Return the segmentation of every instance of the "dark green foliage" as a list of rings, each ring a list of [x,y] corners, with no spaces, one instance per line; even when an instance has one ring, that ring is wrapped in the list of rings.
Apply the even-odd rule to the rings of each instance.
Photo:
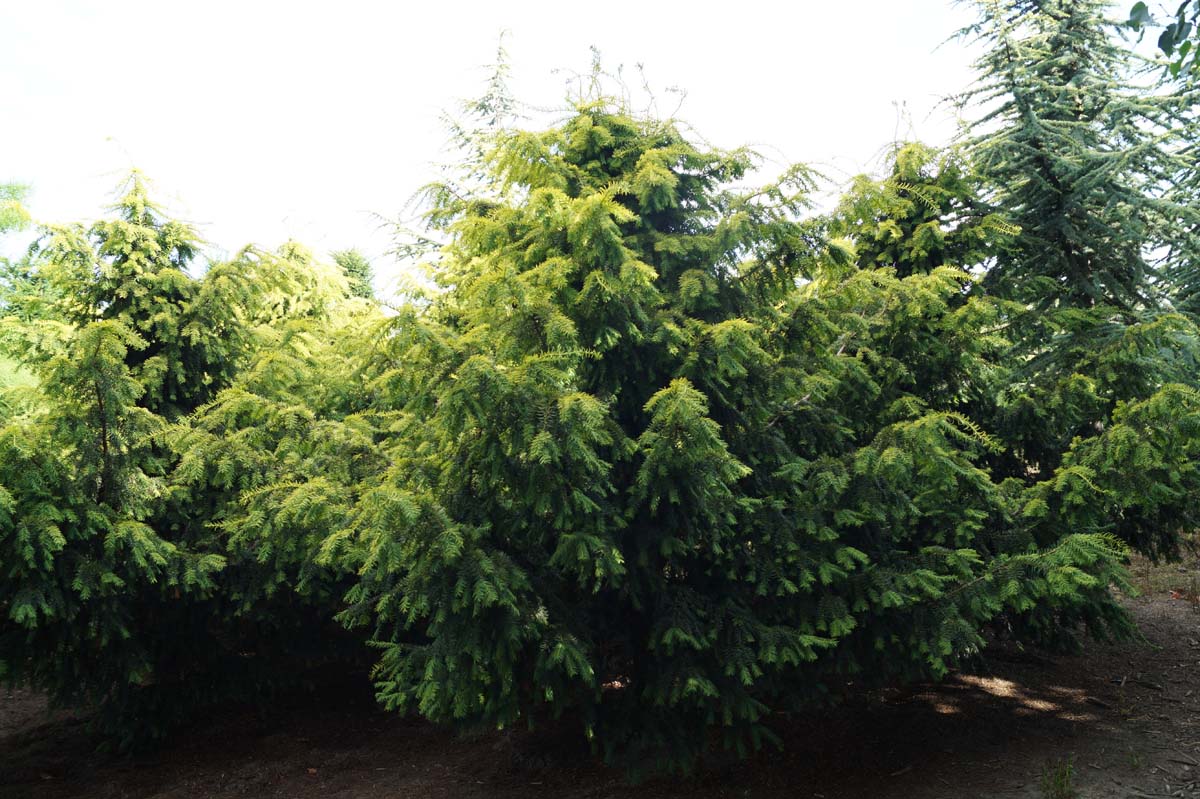
[[[1182,109],[1179,97],[1158,97],[1132,88],[1128,52],[1116,41],[1100,0],[1052,0],[1012,3],[980,4],[983,21],[972,30],[989,48],[979,64],[981,79],[967,96],[986,111],[974,124],[971,155],[995,194],[994,201],[1022,233],[988,274],[987,283],[999,295],[1032,303],[1040,312],[1064,305],[1079,308],[1101,306],[1126,314],[1155,304],[1153,248],[1171,241],[1173,228],[1189,211],[1158,198],[1158,186],[1172,177],[1180,165],[1164,137],[1170,134]]]
[[[890,175],[881,182],[864,175],[854,179],[831,222],[831,235],[852,237],[858,268],[892,267],[901,278],[916,273],[928,273],[942,265],[967,269],[986,267],[1019,230],[986,204],[980,180],[960,156],[911,142],[897,145],[890,159]]]
[[[285,656],[291,669],[339,658],[362,658],[361,642],[351,650],[333,618],[349,585],[345,569],[323,563],[319,555],[331,533],[345,526],[361,485],[386,467],[386,458],[376,443],[377,427],[371,414],[364,414],[363,372],[349,352],[368,353],[382,323],[376,310],[364,305],[353,305],[329,314],[292,320],[264,336],[258,355],[236,382],[167,437],[179,460],[171,479],[176,500],[182,508],[202,511],[227,557],[220,596],[229,613],[253,633],[238,646],[266,655]],[[352,341],[364,344],[347,351]]]
[[[246,252],[230,263],[214,264],[201,279],[188,273],[199,242],[189,227],[166,219],[146,198],[144,183],[135,174],[115,208],[116,217],[92,226],[48,227],[8,299],[3,344],[36,375],[39,399],[8,419],[0,431],[0,667],[7,679],[28,682],[49,692],[55,702],[99,704],[101,722],[125,744],[158,735],[197,706],[223,696],[253,692],[260,662],[252,657],[267,634],[249,625],[230,586],[222,583],[229,547],[209,526],[220,506],[214,497],[190,495],[171,478],[178,459],[172,445],[180,421],[218,393],[249,360],[262,334],[256,325],[309,316],[344,289],[336,277],[327,290],[304,251],[290,245],[277,256]]]
[[[1139,1],[1131,7],[1126,25],[1141,34],[1147,26],[1156,29],[1158,49],[1172,60],[1168,63],[1167,72],[1172,78],[1192,78],[1196,72],[1199,64],[1196,44],[1197,28],[1200,23],[1200,3],[1195,0],[1183,0],[1175,9],[1173,14],[1157,20],[1146,3]]]
[[[1080,635],[1128,635],[1131,624],[1115,598],[1128,549],[1168,557],[1198,521],[1200,416],[1195,322],[1174,309],[1195,242],[1172,227],[1191,213],[1168,183],[1189,168],[1176,144],[1181,106],[1123,89],[1121,58],[1091,0],[987,4],[979,30],[991,47],[976,97],[989,104],[973,138],[956,151],[897,145],[882,179],[858,178],[831,215],[808,213],[815,175],[801,166],[752,188],[758,156],[699,145],[676,122],[634,114],[625,102],[591,95],[544,131],[509,127],[502,83],[467,110],[487,126],[455,128],[463,161],[426,192],[432,286],[385,317],[371,297],[369,263],[350,249],[325,266],[293,242],[272,253],[250,248],[199,273],[196,234],[155,209],[136,175],[108,221],[46,229],[29,259],[4,273],[4,349],[36,373],[32,399],[6,400],[0,444],[0,671],[64,701],[98,704],[111,731],[131,743],[156,734],[200,705],[229,696],[258,696],[329,661],[375,681],[381,704],[468,729],[566,719],[604,759],[638,772],[694,769],[714,746],[743,754],[773,740],[769,718],[858,692],[938,676],[983,646],[987,631],[1036,645],[1076,646]]]
[[[751,153],[700,150],[667,122],[641,119],[600,100],[548,132],[499,131],[487,161],[493,171],[477,197],[439,191],[429,218],[451,239],[436,274],[443,287],[426,312],[400,316],[387,344],[391,362],[410,365],[382,390],[397,412],[392,469],[359,503],[344,543],[361,576],[344,617],[352,625],[371,624],[384,649],[376,674],[382,702],[456,724],[495,726],[569,712],[605,758],[641,768],[689,768],[712,742],[743,752],[771,737],[764,721],[771,712],[838,697],[849,678],[864,686],[936,675],[981,643],[980,626],[1007,614],[1022,617],[1030,635],[1048,639],[1045,620],[1086,621],[1100,633],[1129,626],[1108,592],[1124,548],[1113,538],[1061,528],[1041,542],[1021,513],[1028,489],[1001,483],[986,468],[999,445],[969,414],[989,390],[1006,342],[993,334],[1002,312],[992,300],[964,296],[971,279],[930,247],[899,277],[892,268],[844,273],[853,248],[824,248],[814,226],[796,220],[809,184],[806,171],[792,170],[777,184],[750,191],[728,188],[754,164]],[[970,224],[951,236],[930,216],[946,252],[984,258],[994,243]],[[894,221],[895,203],[866,213],[873,231],[918,213],[910,201]],[[931,173],[921,180],[962,198],[969,190]]]
[[[103,704],[113,729],[136,735],[159,730],[170,708],[146,706],[167,683],[186,686],[196,652],[185,631],[204,621],[193,616],[197,605],[214,587],[213,579],[223,562],[218,554],[194,550],[153,528],[162,490],[162,461],[153,443],[165,420],[137,404],[144,391],[126,364],[129,351],[146,347],[146,342],[116,320],[100,320],[70,332],[38,366],[39,388],[52,402],[8,422],[0,432],[0,500],[0,561],[3,565],[0,640],[6,676],[48,689],[59,702],[85,701]]]
[[[1151,557],[1176,553],[1178,528],[1166,519],[1188,520],[1191,512],[1186,451],[1190,446],[1189,393],[1172,384],[1196,384],[1200,334],[1191,320],[1169,311],[1165,278],[1195,254],[1186,230],[1194,211],[1180,202],[1172,180],[1185,167],[1179,137],[1186,101],[1178,95],[1159,96],[1131,87],[1129,57],[1105,20],[1103,3],[1087,0],[981,4],[982,20],[975,30],[990,47],[980,64],[983,79],[972,95],[992,103],[991,111],[976,122],[968,145],[990,196],[1020,227],[1020,234],[1002,249],[983,283],[991,293],[1010,300],[1006,315],[1015,345],[996,390],[991,426],[1011,454],[1003,471],[1034,489],[1036,516],[1049,512],[1050,526],[1039,521],[1034,536],[1043,545],[1068,529],[1113,533]],[[1164,459],[1138,466],[1126,446],[1113,449],[1114,436],[1127,435],[1133,418],[1162,418],[1164,439],[1154,451]],[[1131,473],[1146,469],[1164,484],[1154,491]],[[1088,499],[1057,504],[1051,497],[1082,492]],[[1157,259],[1169,252],[1166,271]]]
[[[78,329],[110,320],[126,347],[122,356],[128,379],[140,384],[133,402],[153,413],[174,419],[208,400],[216,389],[227,383],[244,345],[236,307],[227,297],[211,297],[212,288],[227,285],[215,275],[212,281],[198,281],[188,273],[200,245],[195,233],[183,223],[166,220],[148,199],[144,182],[135,172],[115,208],[116,218],[97,222],[86,230],[79,226],[52,227],[34,248],[39,261],[38,276],[50,285],[55,320]],[[30,359],[55,357],[52,350],[35,345],[28,350]]]
[[[345,276],[348,283],[350,296],[368,299],[374,299],[373,278],[373,270],[365,256],[357,250],[347,249],[332,253],[332,257]]]

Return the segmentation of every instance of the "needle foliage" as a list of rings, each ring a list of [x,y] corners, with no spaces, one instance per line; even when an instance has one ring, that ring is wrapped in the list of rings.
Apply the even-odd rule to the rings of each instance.
[[[1052,648],[1133,631],[1118,599],[1129,551],[1170,558],[1200,520],[1198,340],[1184,279],[1196,253],[1178,176],[1190,174],[1181,94],[1161,97],[1127,88],[1120,46],[1094,0],[981,2],[983,57],[975,90],[976,124],[953,150],[896,143],[880,175],[855,179],[830,213],[813,212],[820,177],[799,165],[766,182],[755,152],[712,148],[677,120],[634,111],[627,97],[606,96],[599,71],[553,124],[515,124],[500,72],[485,98],[465,109],[485,124],[453,128],[462,155],[425,194],[425,228],[399,249],[427,253],[427,280],[387,308],[372,299],[369,264],[350,249],[325,266],[296,243],[201,266],[197,233],[156,208],[136,174],[108,218],[89,226],[46,226],[28,258],[3,273],[4,350],[36,378],[0,403],[0,673],[70,703],[100,706],[104,728],[129,745],[160,734],[197,708],[230,696],[259,697],[325,663],[373,681],[382,705],[468,730],[559,723],[634,775],[694,770],[716,749],[743,755],[776,740],[774,718],[890,685],[940,677],[995,636]]]

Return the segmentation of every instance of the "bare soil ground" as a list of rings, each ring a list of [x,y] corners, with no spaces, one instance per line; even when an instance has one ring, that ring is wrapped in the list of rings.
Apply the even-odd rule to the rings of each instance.
[[[1116,645],[1091,644],[1081,656],[1054,657],[997,649],[984,670],[807,718],[779,722],[786,747],[740,763],[715,759],[696,777],[628,786],[622,775],[598,765],[567,736],[507,732],[465,739],[423,722],[391,716],[376,710],[368,691],[332,691],[294,698],[264,717],[249,709],[226,709],[180,733],[173,744],[149,757],[100,756],[78,717],[47,712],[43,699],[27,692],[0,693],[0,799],[133,798],[166,799],[280,797],[359,799],[438,797],[542,799],[774,797],[829,799],[922,799],[1021,797],[1100,799],[1200,796],[1200,607],[1194,603],[1198,562],[1183,566],[1135,567],[1143,596],[1128,602],[1147,640]]]

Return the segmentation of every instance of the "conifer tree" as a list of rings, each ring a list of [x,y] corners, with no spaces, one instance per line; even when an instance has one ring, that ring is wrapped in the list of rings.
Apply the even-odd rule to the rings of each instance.
[[[135,174],[118,200],[114,217],[85,228],[79,225],[46,227],[23,285],[39,287],[33,296],[19,291],[10,298],[3,329],[5,350],[35,373],[40,400],[3,423],[0,442],[0,673],[47,691],[55,703],[99,705],[99,723],[125,745],[157,736],[200,704],[254,688],[243,630],[219,581],[228,549],[209,527],[209,507],[171,485],[176,456],[168,444],[169,432],[230,382],[255,349],[258,325],[312,312],[328,297],[344,295],[344,283],[335,282],[328,294],[313,290],[317,275],[304,252],[292,246],[276,257],[246,251],[233,262],[213,265],[201,278],[190,273],[200,242],[189,226],[166,218],[147,197],[145,181]]]
[[[19,184],[0,183],[0,236],[23,228],[28,225],[30,217],[22,202],[27,193],[27,187]],[[27,381],[27,375],[10,359],[0,353],[0,417],[7,412],[9,404],[2,389]],[[19,281],[22,270],[20,263],[13,263],[6,257],[0,256],[0,314],[3,314],[8,303],[7,297],[13,292],[13,284]]]
[[[949,266],[976,272],[989,266],[1003,247],[1017,232],[1017,228],[989,205],[979,177],[963,156],[953,151],[941,151],[918,142],[897,143],[888,158],[887,176],[880,181],[866,175],[856,177],[842,198],[829,226],[832,237],[852,239],[856,267],[863,269],[891,267],[900,278]]]
[[[988,284],[1000,295],[1035,303],[1039,308],[1104,306],[1126,315],[1158,305],[1157,271],[1150,252],[1168,240],[1183,210],[1159,199],[1158,188],[1179,166],[1170,144],[1181,107],[1178,97],[1157,96],[1132,84],[1131,57],[1105,16],[1106,4],[1097,0],[990,0],[979,3],[982,21],[970,29],[988,48],[978,65],[981,79],[965,96],[985,111],[973,124],[971,150],[976,166],[995,192],[995,202],[1021,230],[1021,236],[988,274]]]
[[[374,300],[373,271],[370,263],[362,253],[354,249],[347,249],[332,253],[333,260],[342,271],[348,281],[350,296]]]
[[[1155,254],[1183,209],[1157,189],[1180,161],[1164,143],[1173,109],[1121,93],[1092,0],[985,4],[989,114],[964,153],[898,146],[882,180],[859,179],[831,217],[808,215],[814,175],[799,165],[754,188],[758,156],[700,145],[678,121],[644,116],[600,92],[600,72],[560,121],[543,131],[512,127],[502,81],[468,109],[487,123],[482,130],[456,129],[463,160],[429,191],[424,244],[438,240],[430,288],[386,317],[362,290],[364,260],[347,251],[327,266],[294,241],[198,269],[198,236],[154,206],[136,174],[106,221],[47,228],[5,300],[2,347],[37,373],[36,397],[0,422],[0,677],[41,687],[57,701],[99,704],[102,722],[128,744],[158,734],[196,707],[227,696],[254,696],[331,659],[374,679],[383,705],[470,729],[566,718],[604,758],[638,772],[695,768],[714,744],[743,754],[772,739],[768,716],[900,681],[935,678],[984,645],[986,627],[1026,642],[1072,646],[1082,631],[1105,637],[1132,631],[1111,587],[1123,587],[1126,547],[1167,555],[1200,519],[1200,395],[1195,384],[1198,333],[1187,316],[1170,312]]]
[[[333,305],[321,312],[288,319],[266,331],[253,359],[228,388],[165,436],[178,461],[169,481],[178,503],[189,512],[201,515],[215,532],[227,563],[221,575],[221,607],[251,633],[242,635],[236,646],[261,662],[260,681],[281,682],[280,667],[300,675],[308,667],[339,660],[352,665],[365,678],[366,649],[359,637],[349,636],[334,620],[353,576],[343,561],[319,557],[332,533],[344,528],[363,487],[372,486],[389,462],[380,442],[389,421],[370,406],[371,358],[382,332],[383,320],[375,304],[359,300]]]
[[[812,180],[802,167],[755,191],[731,188],[755,163],[752,153],[711,151],[691,143],[673,122],[635,116],[617,102],[584,101],[562,125],[541,132],[497,128],[485,158],[471,161],[476,192],[433,191],[429,220],[448,241],[434,273],[442,291],[397,317],[382,351],[395,368],[379,377],[376,402],[394,416],[387,445],[393,463],[322,550],[325,563],[347,562],[360,575],[342,617],[350,626],[369,625],[384,651],[375,675],[383,704],[461,725],[504,725],[568,713],[605,757],[638,768],[691,768],[713,740],[742,753],[769,738],[768,712],[829,700],[846,686],[934,676],[981,643],[980,627],[1007,610],[1042,610],[1049,618],[1089,622],[1098,631],[1128,628],[1107,587],[1120,577],[1121,546],[1108,536],[1064,533],[1041,549],[1020,514],[1022,496],[1001,486],[984,467],[996,442],[964,410],[1000,342],[987,332],[1000,318],[994,303],[965,297],[971,277],[948,264],[898,277],[892,269],[845,271],[853,250],[823,243],[820,224],[799,219]],[[935,383],[913,378],[933,359],[957,367]]]
[[[1091,448],[1088,438],[1109,436],[1122,403],[1140,403],[1173,417],[1182,407],[1167,413],[1170,401],[1185,398],[1171,384],[1195,384],[1200,343],[1194,323],[1171,311],[1169,273],[1159,258],[1164,250],[1177,259],[1188,251],[1187,222],[1194,214],[1170,187],[1185,164],[1178,139],[1187,99],[1180,95],[1159,95],[1134,83],[1130,52],[1115,38],[1114,25],[1105,18],[1105,4],[1094,0],[1004,1],[978,3],[982,20],[972,29],[988,48],[979,64],[981,79],[967,96],[983,106],[984,113],[975,121],[968,147],[993,203],[1020,231],[988,271],[983,286],[993,295],[1016,302],[1006,317],[1014,347],[1011,373],[997,386],[997,416],[992,427],[1014,451],[1010,474],[1029,483],[1070,465],[1072,448]],[[1127,541],[1152,555],[1173,553],[1177,537],[1155,524],[1122,530]],[[1138,503],[1133,493],[1121,492],[1124,501]]]

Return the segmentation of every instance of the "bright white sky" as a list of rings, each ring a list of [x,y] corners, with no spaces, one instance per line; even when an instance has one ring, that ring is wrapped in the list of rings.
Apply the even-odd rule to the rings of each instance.
[[[389,242],[373,214],[394,217],[447,153],[439,113],[480,92],[504,29],[515,95],[534,106],[554,106],[565,96],[565,70],[586,71],[594,44],[608,68],[643,63],[653,86],[687,89],[681,116],[716,146],[756,145],[773,159],[805,161],[840,179],[873,168],[881,148],[898,132],[939,144],[954,134],[953,116],[937,102],[970,82],[969,53],[961,43],[940,44],[969,19],[969,10],[945,0],[860,0],[856,2],[669,2],[614,0],[593,4],[554,2],[415,2],[210,0],[186,3],[161,0],[0,0],[0,179],[32,184],[31,211],[43,221],[91,220],[99,215],[124,171],[135,165],[148,174],[169,211],[198,225],[217,255],[253,242],[271,248],[292,237],[321,252],[355,245],[374,259],[382,288],[398,268],[384,257]],[[669,113],[675,98],[663,92],[659,106]]]

